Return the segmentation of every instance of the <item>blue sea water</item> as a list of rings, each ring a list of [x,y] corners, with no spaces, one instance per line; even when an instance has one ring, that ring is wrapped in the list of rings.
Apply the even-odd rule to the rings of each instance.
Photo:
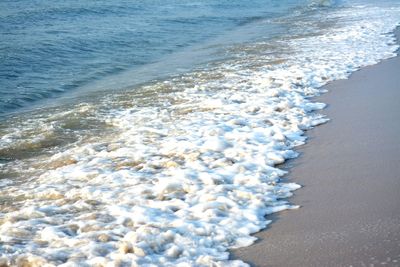
[[[22,107],[28,107],[38,100],[55,97],[89,86],[94,82],[127,70],[131,71],[158,61],[165,56],[192,46],[200,44],[253,21],[284,15],[294,8],[308,5],[310,1],[290,0],[257,0],[250,3],[237,0],[217,0],[195,1],[182,0],[162,1],[151,0],[145,1],[128,1],[124,0],[108,1],[79,1],[21,0],[15,1],[5,0],[0,2],[0,114],[17,110]],[[153,78],[169,68],[167,62],[146,78]],[[131,81],[126,78],[125,85],[135,81],[135,77],[131,77]]]

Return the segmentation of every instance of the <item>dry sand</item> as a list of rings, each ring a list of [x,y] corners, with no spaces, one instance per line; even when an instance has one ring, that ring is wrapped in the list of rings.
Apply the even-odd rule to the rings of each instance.
[[[316,100],[330,104],[325,111],[331,121],[308,132],[309,139],[308,144],[300,148],[301,156],[287,164],[290,171],[289,180],[304,185],[290,201],[295,204],[303,206],[299,210],[283,212],[273,216],[273,222],[266,230],[255,235],[261,240],[252,246],[234,251],[233,258],[239,258],[255,266],[400,266],[400,56],[355,72],[348,80],[336,81],[324,87],[331,91]],[[400,35],[397,30],[398,40]]]

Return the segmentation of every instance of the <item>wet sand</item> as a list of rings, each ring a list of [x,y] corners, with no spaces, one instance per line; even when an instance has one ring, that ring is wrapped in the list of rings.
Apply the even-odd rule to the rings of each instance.
[[[234,251],[233,258],[239,258],[255,266],[400,266],[400,57],[396,57],[358,71],[347,80],[336,81],[326,86],[329,92],[316,99],[329,105],[324,112],[332,121],[307,132],[308,143],[300,148],[301,156],[287,164],[289,171],[288,180],[301,184],[305,187],[298,190],[290,200],[294,204],[303,206],[298,210],[282,212],[272,216],[273,222],[266,230],[255,235],[261,240],[252,246]],[[396,32],[399,41],[400,30]]]

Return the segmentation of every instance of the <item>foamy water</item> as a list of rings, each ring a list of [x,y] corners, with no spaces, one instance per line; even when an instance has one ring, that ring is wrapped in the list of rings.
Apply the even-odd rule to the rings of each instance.
[[[242,262],[229,260],[228,250],[251,245],[256,239],[250,235],[266,227],[270,221],[264,216],[282,210],[299,208],[285,201],[300,185],[282,182],[280,178],[286,173],[278,167],[284,161],[298,156],[294,149],[306,141],[304,131],[329,120],[317,112],[326,104],[313,102],[311,97],[321,94],[320,87],[330,81],[346,78],[357,69],[394,56],[397,48],[392,31],[400,21],[400,7],[357,6],[315,12],[313,8],[289,17],[276,19],[267,22],[290,26],[287,34],[265,41],[232,45],[223,50],[231,58],[211,63],[206,67],[167,79],[148,83],[134,90],[104,96],[98,101],[58,107],[35,112],[29,120],[23,115],[14,117],[3,123],[0,147],[3,159],[1,163],[0,198],[0,261],[13,265],[26,263],[51,266],[247,266]]]

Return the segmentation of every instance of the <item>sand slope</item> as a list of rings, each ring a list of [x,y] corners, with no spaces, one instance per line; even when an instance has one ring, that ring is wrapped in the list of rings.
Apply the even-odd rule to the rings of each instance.
[[[250,247],[234,251],[234,256],[257,266],[400,266],[400,56],[385,61],[377,65],[365,68],[355,73],[347,80],[337,81],[325,87],[331,91],[316,100],[330,104],[328,108],[324,111],[332,121],[309,132],[309,143],[300,149],[301,157],[289,163],[290,171],[289,179],[304,186],[290,201],[303,207],[299,210],[280,213],[274,217],[275,222],[267,230],[256,235],[262,240]]]

